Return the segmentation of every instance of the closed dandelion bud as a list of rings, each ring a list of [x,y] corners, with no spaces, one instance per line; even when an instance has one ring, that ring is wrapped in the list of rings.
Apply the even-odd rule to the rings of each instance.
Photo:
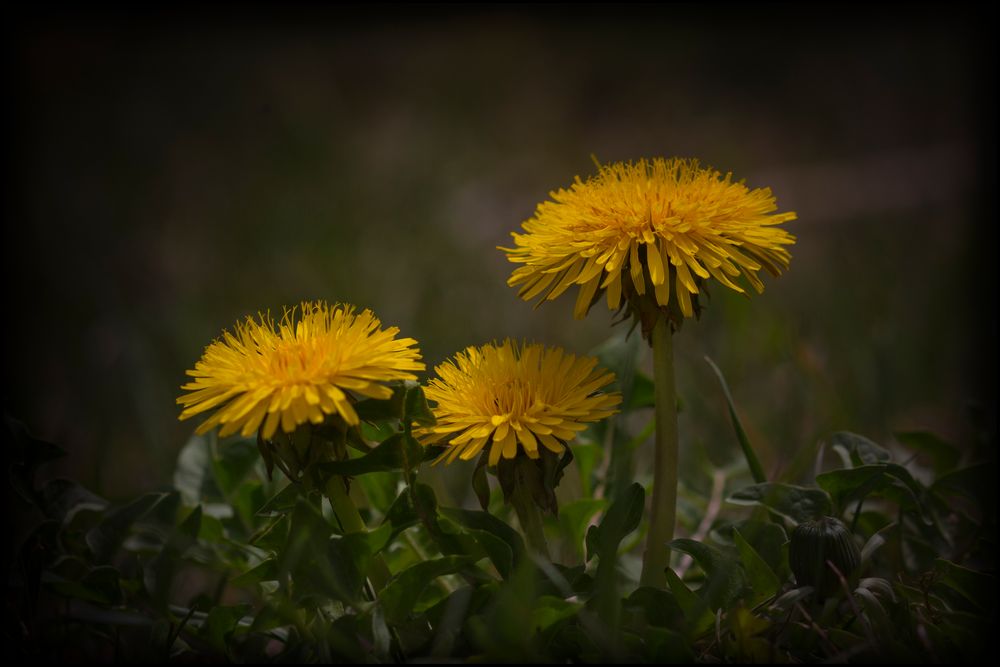
[[[821,596],[829,596],[841,587],[838,575],[828,566],[827,561],[831,562],[844,577],[849,577],[860,564],[860,551],[851,534],[842,522],[832,517],[823,517],[817,520],[805,522],[798,525],[791,535],[789,550],[789,563],[799,586],[813,586]]]

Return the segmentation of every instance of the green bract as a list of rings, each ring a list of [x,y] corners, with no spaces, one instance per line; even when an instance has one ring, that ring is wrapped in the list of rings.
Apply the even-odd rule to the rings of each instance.
[[[799,586],[813,586],[822,596],[828,596],[841,587],[843,581],[844,586],[861,563],[861,552],[848,529],[841,521],[833,517],[823,517],[816,520],[804,522],[798,525],[792,533],[789,546],[789,561],[791,569]]]

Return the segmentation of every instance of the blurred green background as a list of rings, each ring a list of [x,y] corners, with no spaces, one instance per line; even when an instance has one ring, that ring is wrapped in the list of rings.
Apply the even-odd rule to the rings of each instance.
[[[417,339],[431,367],[462,347],[512,335],[587,352],[612,334],[610,312],[598,306],[584,322],[573,321],[571,295],[535,311],[504,284],[512,268],[497,249],[551,190],[593,173],[592,152],[603,162],[650,156],[689,156],[775,192],[780,209],[798,212],[791,270],[751,300],[716,289],[700,322],[687,322],[676,343],[683,448],[723,464],[737,454],[723,398],[703,355],[711,355],[726,374],[750,434],[772,474],[833,430],[850,429],[886,443],[894,429],[931,429],[965,447],[995,428],[995,214],[990,196],[995,184],[995,46],[982,18],[943,5],[868,16],[863,8],[814,10],[662,7],[323,10],[295,5],[266,15],[215,9],[177,15],[29,15],[7,23],[4,50],[9,84],[4,262],[7,308],[4,409],[71,452],[59,471],[114,499],[168,484],[177,453],[195,424],[177,422],[177,389],[207,343],[244,315],[313,298],[355,303]]]

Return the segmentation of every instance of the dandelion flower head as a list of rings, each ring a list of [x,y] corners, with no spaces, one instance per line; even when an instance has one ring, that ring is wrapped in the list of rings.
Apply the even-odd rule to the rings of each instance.
[[[656,158],[601,166],[597,175],[550,193],[551,200],[539,204],[533,217],[521,224],[525,233],[513,233],[515,248],[503,248],[511,262],[521,264],[508,279],[509,286],[520,286],[519,295],[526,300],[553,300],[572,286],[579,285],[574,316],[582,319],[602,290],[609,308],[617,311],[623,300],[651,295],[659,307],[667,308],[673,298],[682,318],[693,316],[700,283],[710,277],[732,290],[745,294],[740,277],[759,293],[764,289],[757,272],[763,269],[776,276],[789,266],[790,255],[787,248],[796,238],[777,225],[797,218],[795,212],[776,213],[776,201],[769,188],[752,189],[713,169],[700,167],[696,160]]]
[[[220,424],[220,437],[240,431],[243,436],[249,436],[262,427],[261,435],[269,440],[279,426],[288,434],[307,421],[318,425],[329,415],[337,414],[352,426],[359,422],[352,394],[381,400],[391,397],[393,391],[381,382],[417,379],[413,372],[425,370],[414,338],[396,338],[398,327],[381,328],[380,320],[368,309],[357,314],[352,306],[305,302],[299,308],[287,309],[279,323],[262,314],[236,324],[234,332],[224,331],[222,338],[209,344],[194,369],[186,372],[194,379],[180,388],[186,392],[176,400],[184,409],[179,418],[183,420],[214,408],[216,412],[196,429],[201,434]]]
[[[597,359],[590,357],[578,357],[559,348],[507,341],[469,348],[435,368],[438,377],[430,381],[425,391],[427,398],[437,404],[433,410],[437,423],[418,434],[425,445],[443,441],[448,448],[438,460],[472,459],[488,446],[490,465],[496,465],[501,457],[512,460],[521,448],[529,458],[538,459],[540,447],[558,454],[587,424],[614,414],[621,399],[620,393],[601,393],[597,391],[614,381],[614,374],[597,366]]]

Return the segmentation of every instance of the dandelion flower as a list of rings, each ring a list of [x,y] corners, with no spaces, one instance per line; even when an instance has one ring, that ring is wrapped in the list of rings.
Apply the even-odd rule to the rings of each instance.
[[[413,372],[425,370],[414,338],[396,338],[398,327],[381,329],[381,323],[369,309],[358,313],[351,306],[304,302],[299,309],[287,310],[279,323],[262,314],[236,324],[234,333],[224,332],[222,338],[209,344],[194,369],[186,373],[195,379],[180,388],[187,392],[176,400],[185,408],[179,418],[183,420],[216,407],[216,412],[196,429],[201,434],[220,424],[222,437],[239,431],[247,437],[262,427],[263,438],[270,439],[279,425],[288,434],[307,421],[321,424],[327,415],[337,414],[352,426],[360,421],[352,404],[354,395],[387,400],[393,391],[381,382],[417,379]]]
[[[496,465],[501,457],[512,460],[521,448],[529,458],[539,459],[539,447],[561,454],[566,443],[587,426],[585,422],[593,422],[614,414],[621,399],[620,393],[598,393],[599,389],[614,381],[613,373],[597,367],[597,359],[590,357],[578,357],[557,347],[546,348],[539,344],[520,344],[507,340],[502,343],[469,348],[435,368],[438,377],[430,381],[425,392],[428,399],[437,403],[433,410],[438,424],[424,430],[419,436],[425,445],[443,441],[448,448],[438,460],[472,459],[489,444],[489,465]]]
[[[642,298],[650,293],[658,306],[666,309],[674,298],[682,319],[694,315],[701,282],[710,278],[739,293],[746,291],[738,282],[741,277],[760,294],[764,287],[757,273],[763,269],[776,276],[789,265],[790,255],[785,247],[795,242],[794,236],[776,226],[796,218],[795,212],[777,213],[775,199],[769,188],[752,189],[713,169],[700,167],[696,160],[658,159],[601,166],[597,175],[584,182],[578,177],[570,188],[550,192],[551,201],[540,203],[533,217],[522,224],[525,233],[512,233],[516,248],[503,248],[511,262],[521,264],[508,279],[509,286],[520,286],[519,295],[526,300],[552,301],[573,285],[580,286],[573,315],[581,320],[603,290],[610,310],[618,310],[624,293],[626,299]]]

